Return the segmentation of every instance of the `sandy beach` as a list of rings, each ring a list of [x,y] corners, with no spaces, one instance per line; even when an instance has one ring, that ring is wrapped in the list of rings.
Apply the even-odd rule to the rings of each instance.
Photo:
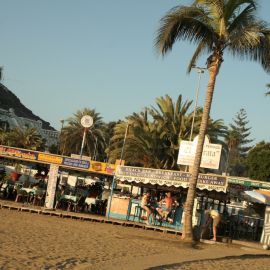
[[[188,247],[180,240],[180,236],[135,228],[77,220],[67,219],[5,209],[0,209],[0,269],[127,269],[185,269],[216,270],[231,269],[244,270],[249,269],[270,270],[270,251],[237,245],[199,243],[195,248]]]

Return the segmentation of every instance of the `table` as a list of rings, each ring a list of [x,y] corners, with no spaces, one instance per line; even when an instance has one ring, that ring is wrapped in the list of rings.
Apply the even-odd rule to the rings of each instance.
[[[36,189],[30,188],[22,188],[19,190],[23,190],[27,192],[27,193],[31,193],[35,194],[36,193]]]
[[[93,204],[96,204],[96,198],[86,198],[85,201],[85,203],[89,206]]]
[[[77,196],[73,195],[64,195],[60,198],[62,199],[69,200],[75,202],[77,202],[78,198]]]

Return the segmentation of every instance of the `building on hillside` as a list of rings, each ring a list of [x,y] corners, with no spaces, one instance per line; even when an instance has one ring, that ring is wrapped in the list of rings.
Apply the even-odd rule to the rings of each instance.
[[[2,109],[0,107],[0,128],[1,128],[6,131],[16,128],[35,128],[42,138],[46,139],[46,147],[50,147],[52,145],[57,145],[59,136],[59,132],[53,129],[45,129],[43,128],[43,124],[41,120],[35,120],[19,116],[16,115],[15,111],[12,107],[8,110]]]

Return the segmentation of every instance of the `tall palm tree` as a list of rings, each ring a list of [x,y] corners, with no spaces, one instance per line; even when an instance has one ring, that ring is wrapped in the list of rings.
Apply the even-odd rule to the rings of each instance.
[[[104,153],[105,147],[105,143],[104,130],[105,126],[101,116],[94,109],[84,108],[84,109],[77,111],[74,116],[67,119],[67,125],[62,129],[60,141],[60,149],[62,154],[70,155],[71,153],[75,154],[79,154],[80,152],[83,136],[84,128],[81,124],[81,118],[85,115],[90,115],[93,119],[93,124],[90,128],[86,134],[85,142],[85,146],[84,153],[92,157],[97,156]]]
[[[161,24],[156,37],[155,45],[159,52],[164,55],[170,51],[177,40],[186,40],[197,45],[197,47],[188,67],[188,72],[196,64],[196,60],[204,53],[208,53],[207,63],[207,67],[209,74],[209,78],[204,106],[203,115],[200,128],[198,142],[194,164],[192,168],[192,178],[190,182],[185,209],[185,215],[184,228],[182,238],[188,241],[192,241],[193,237],[192,226],[192,215],[197,181],[203,148],[204,141],[210,112],[216,79],[223,60],[223,55],[225,50],[233,56],[237,56],[259,62],[266,71],[270,72],[270,30],[266,22],[256,18],[256,0],[195,0],[191,6],[178,6],[169,11],[161,20]]]
[[[179,95],[175,103],[172,100],[167,94],[165,97],[160,97],[156,99],[157,108],[153,107],[150,109],[150,113],[154,120],[154,123],[156,123],[158,130],[160,134],[160,139],[162,139],[166,153],[167,159],[164,165],[164,169],[178,169],[177,160],[180,140],[188,139],[190,132],[191,127],[189,119],[189,110],[193,101],[187,101],[183,102],[182,95]]]

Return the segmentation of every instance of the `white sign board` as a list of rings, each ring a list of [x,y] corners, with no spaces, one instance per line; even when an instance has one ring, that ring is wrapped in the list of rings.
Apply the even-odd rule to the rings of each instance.
[[[200,167],[204,168],[217,169],[219,168],[220,157],[221,155],[222,145],[218,144],[212,144],[210,143],[206,140],[204,144],[201,162]],[[186,141],[182,140],[180,144],[179,152],[178,157],[177,164],[192,166],[194,163],[195,156],[197,144],[197,140],[191,141]]]
[[[57,181],[58,172],[59,166],[54,164],[51,164],[50,166],[48,183],[47,188],[46,198],[45,203],[45,207],[49,209],[53,209],[54,203],[55,194]]]
[[[86,160],[91,161],[91,157],[87,156],[81,156],[76,154],[72,154],[70,155],[72,158]]]
[[[92,117],[88,115],[84,115],[81,119],[81,125],[86,128],[88,128],[92,126],[93,124],[93,119]]]

